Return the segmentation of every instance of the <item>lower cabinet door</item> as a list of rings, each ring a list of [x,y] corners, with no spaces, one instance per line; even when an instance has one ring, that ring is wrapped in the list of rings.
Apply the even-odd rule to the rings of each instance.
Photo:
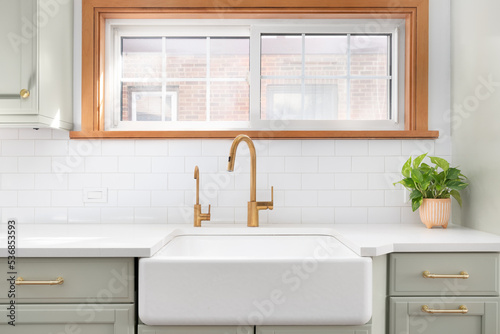
[[[254,326],[151,326],[139,324],[138,329],[138,334],[254,334]]]
[[[394,297],[390,298],[389,309],[390,307],[389,334],[441,334],[445,333],[462,334],[488,334],[499,333],[499,328],[498,324],[499,316],[499,304],[500,298],[494,297],[465,297],[459,298],[452,296],[438,296],[434,297]]]
[[[135,334],[135,313],[133,304],[61,304],[15,305],[15,311],[8,305],[0,305],[0,333],[5,334]]]
[[[256,326],[256,334],[371,334],[371,325],[369,324],[359,326]]]

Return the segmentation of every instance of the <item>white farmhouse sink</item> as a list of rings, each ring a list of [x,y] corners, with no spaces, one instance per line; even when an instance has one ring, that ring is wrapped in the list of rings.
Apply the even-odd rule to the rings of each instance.
[[[372,259],[359,257],[333,237],[325,235],[182,235],[174,238],[153,257],[139,259],[139,317],[146,325],[357,325],[367,323],[372,316]]]

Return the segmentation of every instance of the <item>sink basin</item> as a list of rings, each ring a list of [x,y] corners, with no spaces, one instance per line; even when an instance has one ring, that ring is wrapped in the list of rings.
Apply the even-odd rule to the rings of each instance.
[[[372,315],[372,259],[358,256],[332,236],[326,235],[182,235],[175,237],[151,258],[142,258],[139,262],[139,316],[146,325],[357,325],[367,323]]]

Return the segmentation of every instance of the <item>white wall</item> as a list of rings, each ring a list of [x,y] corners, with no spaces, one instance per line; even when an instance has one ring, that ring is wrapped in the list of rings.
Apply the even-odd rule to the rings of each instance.
[[[464,206],[462,210],[454,209],[454,220],[463,225],[500,234],[500,191],[500,176],[500,58],[500,23],[498,19],[500,4],[499,0],[452,0],[452,7],[452,120],[453,156],[455,161],[469,178],[470,186],[463,196]]]
[[[194,165],[200,166],[201,186],[201,201],[205,212],[208,202],[212,205],[212,221],[246,222],[246,204],[249,198],[249,164],[246,152],[241,145],[236,164],[238,171],[233,174],[226,172],[227,158],[231,140],[69,140],[67,133],[54,130],[0,129],[0,197],[2,222],[13,216],[26,223],[192,223],[195,182],[193,178]],[[260,213],[261,223],[419,223],[418,214],[414,214],[405,200],[405,191],[391,184],[399,179],[401,166],[408,157],[426,152],[451,159],[450,114],[449,0],[432,0],[430,18],[429,128],[440,131],[441,137],[437,140],[256,140],[258,169],[257,182],[259,200],[269,200],[271,185],[275,190],[275,210]],[[108,203],[83,203],[84,188],[102,188],[108,189]]]

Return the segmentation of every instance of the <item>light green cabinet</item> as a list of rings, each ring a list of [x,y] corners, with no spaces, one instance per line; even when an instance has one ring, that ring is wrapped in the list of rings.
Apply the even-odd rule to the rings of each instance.
[[[254,326],[149,326],[141,324],[138,327],[138,334],[254,334]]]
[[[134,334],[136,326],[135,291],[135,262],[133,258],[15,258],[15,273],[9,274],[8,279],[0,280],[0,291],[6,291],[0,297],[0,333],[11,334],[57,334],[61,333],[96,334]],[[1,258],[0,267],[8,269],[7,258]],[[15,327],[8,323],[15,320]]]
[[[64,304],[40,305],[18,305],[16,308],[16,316],[15,327],[9,324],[8,311],[5,305],[1,305],[0,314],[0,333],[5,334],[68,334],[72,333],[85,334],[134,334],[134,330],[135,312],[133,304],[114,305],[100,304]]]
[[[256,334],[371,334],[371,325],[363,325],[361,326],[256,326]]]
[[[498,293],[499,281],[498,274],[499,253],[402,253],[389,255],[389,334],[439,334],[443,333],[464,334],[488,334],[499,333],[499,302]]]
[[[73,1],[61,0],[0,0],[0,126],[19,127],[49,127],[65,129],[72,129],[73,111]]]

